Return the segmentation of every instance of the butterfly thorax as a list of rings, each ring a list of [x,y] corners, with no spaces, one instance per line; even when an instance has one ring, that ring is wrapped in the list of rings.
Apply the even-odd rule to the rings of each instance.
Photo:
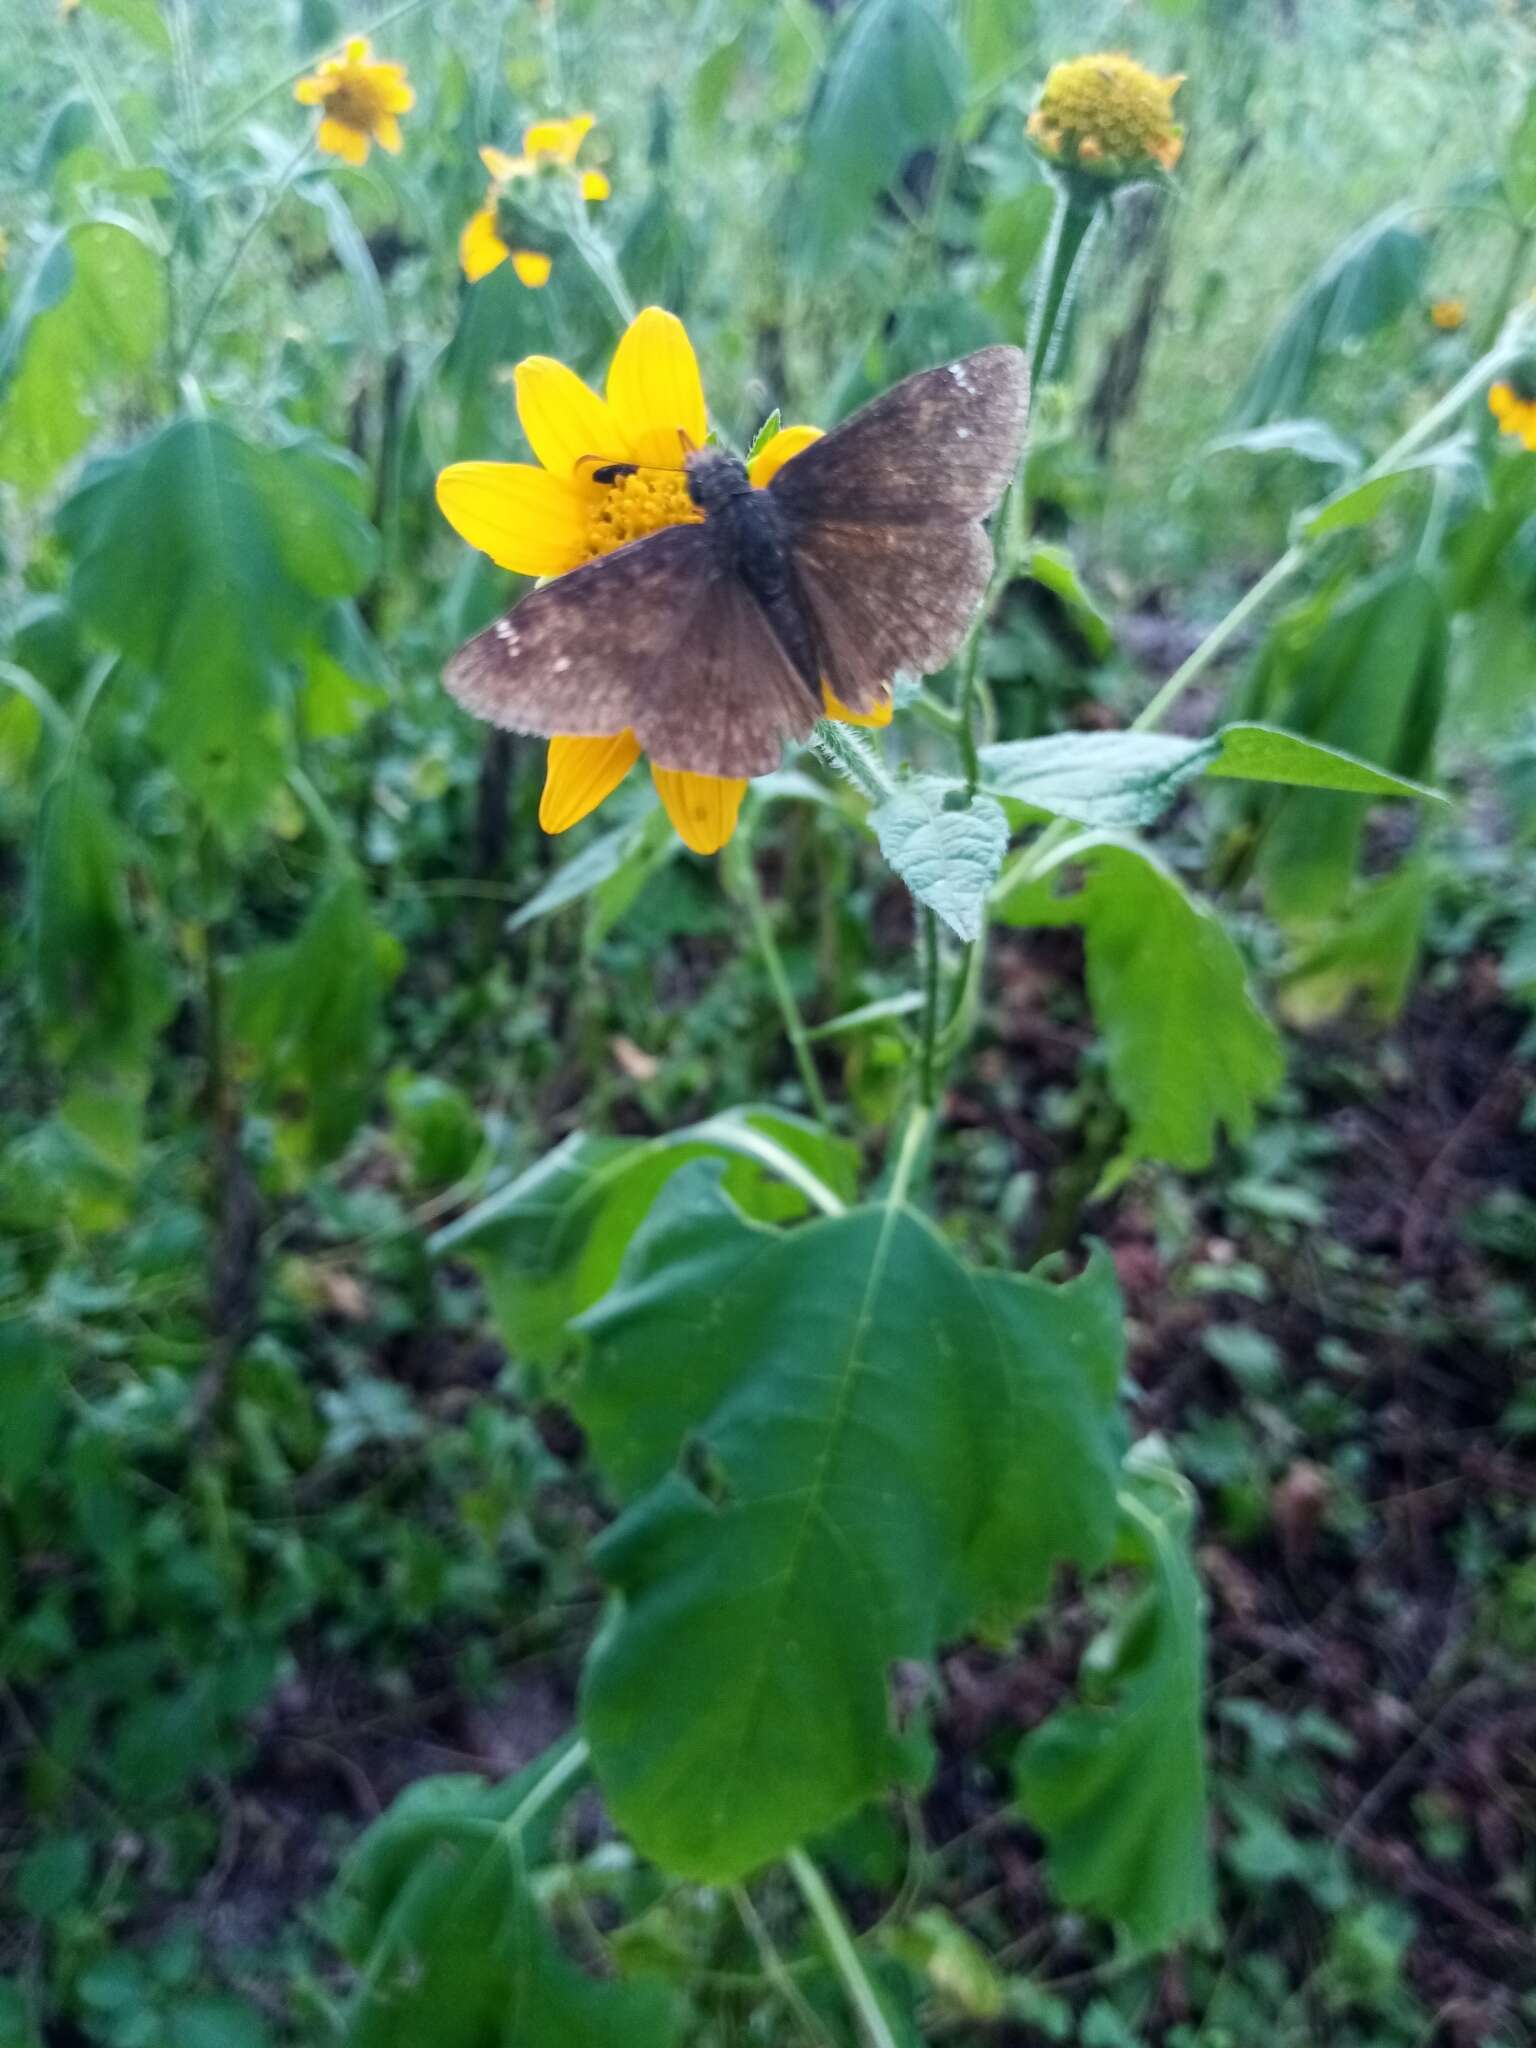
[[[795,587],[787,534],[781,509],[768,489],[753,489],[744,463],[726,451],[711,447],[690,454],[687,459],[688,491],[731,572],[740,577],[765,614],[773,632],[820,706],[819,666],[810,629]]]

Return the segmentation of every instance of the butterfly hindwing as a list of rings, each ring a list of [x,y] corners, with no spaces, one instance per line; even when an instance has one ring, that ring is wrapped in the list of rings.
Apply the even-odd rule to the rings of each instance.
[[[444,677],[455,698],[475,715],[512,730],[549,736],[566,733],[600,737],[630,729],[657,765],[718,776],[752,776],[777,767],[785,739],[806,737],[816,711],[765,617],[702,524],[668,528],[576,569],[524,597],[512,611],[466,644],[450,661]]]

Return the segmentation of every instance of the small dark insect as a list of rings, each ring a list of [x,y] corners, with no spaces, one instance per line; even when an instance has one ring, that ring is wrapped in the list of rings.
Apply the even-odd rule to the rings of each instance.
[[[454,655],[444,674],[449,690],[468,710],[501,726],[531,734],[605,736],[629,729],[657,765],[720,777],[749,777],[775,769],[786,740],[804,740],[823,711],[822,682],[852,711],[873,710],[896,671],[932,672],[956,653],[987,586],[994,556],[984,528],[1018,462],[1027,416],[1028,378],[1018,349],[998,345],[908,378],[787,462],[765,490],[753,490],[742,462],[716,447],[687,453],[688,490],[703,522],[669,527],[592,561],[533,592]],[[617,462],[593,472],[600,484],[634,470]]]

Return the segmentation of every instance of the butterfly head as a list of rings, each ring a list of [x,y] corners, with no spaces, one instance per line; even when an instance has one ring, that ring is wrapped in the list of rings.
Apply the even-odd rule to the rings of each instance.
[[[716,445],[690,450],[685,457],[688,490],[693,503],[708,517],[732,501],[750,493],[751,486],[745,465],[734,455]]]

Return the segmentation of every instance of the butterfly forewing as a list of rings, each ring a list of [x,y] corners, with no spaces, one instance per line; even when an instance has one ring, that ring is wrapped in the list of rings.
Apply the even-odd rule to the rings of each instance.
[[[1027,414],[1028,373],[1020,350],[997,347],[909,378],[787,463],[771,486],[785,514],[797,583],[813,624],[827,682],[842,701],[856,711],[870,710],[895,672],[933,672],[955,654],[985,593],[994,557],[981,521],[992,513],[1019,461]]]
[[[998,344],[950,364],[913,374],[794,457],[778,474],[770,489],[792,520],[835,519],[922,525],[989,517],[1019,462],[1028,411],[1028,374],[1019,349]]]
[[[814,720],[814,707],[762,612],[701,525],[674,526],[583,566],[526,596],[511,612],[466,644],[449,663],[444,678],[456,699],[478,716],[518,732],[604,736],[630,729],[657,765],[719,776],[753,776],[777,767],[785,739],[806,737]]]

